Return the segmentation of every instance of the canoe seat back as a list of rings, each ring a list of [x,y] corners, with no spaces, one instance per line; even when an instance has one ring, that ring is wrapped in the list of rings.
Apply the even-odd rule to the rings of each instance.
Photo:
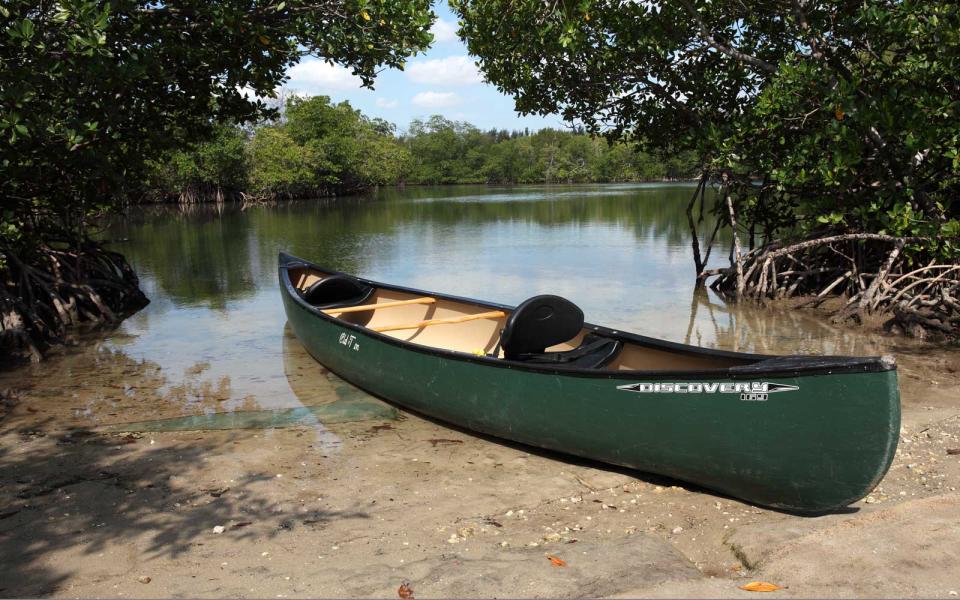
[[[316,308],[325,309],[335,307],[342,307],[360,304],[366,301],[374,292],[374,287],[362,283],[351,277],[340,275],[332,275],[310,285],[303,293],[303,299]]]
[[[523,360],[527,355],[544,353],[546,348],[567,342],[578,335],[583,328],[584,318],[583,312],[575,304],[561,297],[553,295],[540,295],[529,299],[520,304],[511,314],[505,323],[501,336],[501,345],[505,358],[512,360]]]

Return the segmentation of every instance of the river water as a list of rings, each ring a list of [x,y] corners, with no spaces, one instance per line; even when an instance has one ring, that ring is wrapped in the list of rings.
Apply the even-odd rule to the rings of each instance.
[[[30,391],[30,397],[55,399],[57,418],[88,426],[238,411],[288,410],[357,399],[359,392],[327,373],[307,355],[286,328],[276,277],[277,252],[285,251],[346,272],[396,284],[513,304],[537,294],[552,293],[567,297],[583,308],[588,321],[670,340],[717,348],[774,353],[855,354],[905,353],[922,359],[925,351],[901,340],[838,328],[809,312],[729,305],[711,292],[696,289],[685,209],[691,185],[633,185],[411,188],[385,191],[369,197],[292,202],[240,210],[238,206],[146,207],[107,227],[104,233],[132,262],[152,303],[112,331],[91,337],[47,361],[0,375],[0,386]],[[726,262],[729,241],[722,238],[710,262],[715,266]],[[700,229],[713,229],[709,214]]]

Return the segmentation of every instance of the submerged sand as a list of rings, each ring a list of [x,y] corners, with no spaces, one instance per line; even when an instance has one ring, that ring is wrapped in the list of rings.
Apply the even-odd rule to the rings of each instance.
[[[474,435],[408,413],[359,409],[347,420],[325,423],[322,409],[276,423],[262,422],[204,429],[216,412],[264,411],[264,402],[246,401],[230,390],[230,382],[208,378],[202,362],[173,385],[149,363],[128,360],[106,350],[58,359],[72,379],[52,380],[49,369],[19,372],[17,381],[4,381],[17,395],[0,409],[0,596],[117,597],[397,597],[399,585],[408,581],[416,597],[581,597],[585,596],[750,597],[738,587],[758,579],[782,586],[775,597],[956,597],[960,587],[960,455],[949,452],[960,448],[960,365],[954,351],[918,352],[899,360],[904,413],[901,441],[892,469],[872,495],[841,513],[811,518],[771,511],[666,479],[590,463]],[[269,406],[280,411],[372,400],[327,373],[295,348],[285,373],[301,404]],[[171,421],[143,433],[123,423],[178,419],[180,430],[169,431]]]

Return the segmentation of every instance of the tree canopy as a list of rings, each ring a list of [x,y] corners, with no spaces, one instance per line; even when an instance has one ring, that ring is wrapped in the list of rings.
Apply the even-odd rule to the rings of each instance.
[[[259,128],[255,131],[249,148],[248,157],[252,194],[271,197],[297,197],[352,193],[377,185],[396,182],[407,159],[406,151],[392,133],[391,126],[381,121],[368,118],[345,102],[334,104],[325,95],[308,98],[292,97],[286,105],[284,123]]]
[[[239,123],[271,113],[262,99],[284,81],[286,69],[307,53],[347,67],[368,86],[380,67],[402,67],[406,57],[428,46],[433,15],[428,0],[266,0],[250,2],[176,0],[160,3],[147,0],[73,0],[61,2],[10,1],[0,5],[0,159],[3,170],[0,186],[3,209],[1,234],[7,243],[27,229],[32,214],[49,213],[65,225],[82,220],[81,212],[122,199],[142,178],[145,163],[170,148],[206,139],[219,123]]]
[[[632,139],[653,149],[693,149],[709,171],[727,178],[738,197],[744,220],[772,232],[799,223],[804,231],[825,228],[935,237],[960,235],[960,206],[955,200],[960,187],[960,9],[955,2],[915,0],[796,0],[756,3],[727,0],[679,0],[675,2],[492,0],[451,0],[462,21],[460,33],[488,79],[516,99],[517,108],[526,113],[557,113],[614,137]],[[953,255],[957,248],[942,237],[935,250]]]
[[[536,132],[495,130],[483,131],[466,122],[449,120],[437,114],[425,120],[414,120],[403,139],[410,152],[410,162],[405,179],[409,183],[437,184],[454,183],[558,183],[627,182],[687,178],[695,177],[696,166],[685,156],[664,158],[637,151],[635,146],[619,142],[610,145],[603,139],[581,133],[547,128]]]

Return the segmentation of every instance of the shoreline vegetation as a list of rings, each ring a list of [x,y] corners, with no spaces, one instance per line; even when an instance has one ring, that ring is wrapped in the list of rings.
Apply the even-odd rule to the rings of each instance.
[[[702,271],[697,280],[702,282],[712,277],[710,288],[728,298],[766,303],[786,301],[795,308],[824,308],[830,321],[836,324],[864,325],[877,320],[881,329],[888,333],[906,335],[935,342],[960,340],[960,264],[934,264],[936,259],[918,267],[902,255],[905,246],[922,240],[874,234],[842,234],[807,240],[792,244],[778,240],[740,255],[732,267]]]
[[[702,250],[697,225],[703,222],[708,181],[703,175],[686,209],[698,286],[706,285],[729,301],[751,301],[761,304],[782,303],[792,307],[820,309],[832,323],[860,326],[875,322],[885,332],[937,342],[955,342],[960,340],[960,263],[934,251],[938,243],[950,244],[950,240],[938,237],[931,240],[918,236],[895,236],[882,233],[839,233],[824,229],[793,238],[765,236],[759,244],[755,223],[746,228],[737,223],[736,209],[727,186],[721,185],[712,211],[725,216],[732,233],[729,251],[729,267],[706,269],[716,235],[725,220],[719,219]],[[747,237],[748,248],[742,247],[741,234]],[[699,217],[694,215],[699,199]]]
[[[140,289],[138,277],[123,255],[108,249],[101,243],[91,240],[78,243],[66,240],[37,248],[32,261],[26,262],[13,253],[0,253],[0,259],[7,261],[5,268],[8,278],[6,285],[0,288],[0,332],[6,345],[19,349],[20,354],[34,361],[40,360],[51,347],[64,344],[73,331],[113,325],[149,304],[149,300]],[[7,361],[0,360],[0,367]]]
[[[482,130],[466,122],[449,120],[440,115],[414,120],[400,136],[394,123],[366,116],[346,102],[334,103],[326,95],[303,98],[294,95],[281,104],[278,118],[251,128],[220,127],[212,140],[171,152],[161,160],[153,162],[142,192],[130,200],[131,204],[157,202],[186,204],[237,199],[247,202],[349,195],[384,186],[473,184],[545,184],[612,183],[695,180],[700,172],[692,152],[670,157],[640,152],[631,144],[609,141],[578,130]]]

